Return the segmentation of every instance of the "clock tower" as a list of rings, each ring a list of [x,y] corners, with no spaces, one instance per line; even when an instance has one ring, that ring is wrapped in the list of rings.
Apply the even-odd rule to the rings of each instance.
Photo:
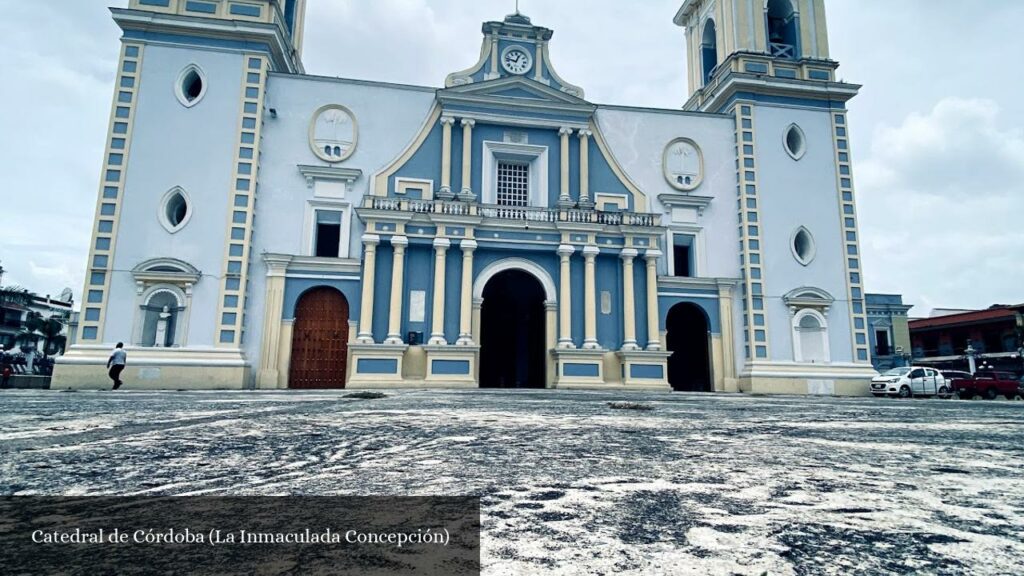
[[[550,29],[533,25],[530,18],[517,11],[500,21],[484,22],[482,29],[484,36],[479,59],[471,68],[448,75],[445,84],[446,88],[511,77],[519,77],[535,81],[575,97],[584,98],[583,89],[564,81],[555,71],[551,64],[548,47],[554,32]]]

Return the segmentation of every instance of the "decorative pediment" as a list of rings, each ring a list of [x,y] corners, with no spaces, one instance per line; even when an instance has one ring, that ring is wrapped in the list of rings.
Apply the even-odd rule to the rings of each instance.
[[[523,99],[562,104],[592,106],[580,97],[552,88],[545,84],[532,79],[518,76],[512,76],[478,83],[452,87],[442,90],[439,94],[450,97],[490,99]]]
[[[156,283],[161,282],[176,284],[194,284],[200,280],[202,273],[192,265],[176,258],[165,257],[150,259],[140,263],[132,269],[132,274],[136,282]]]
[[[785,304],[789,309],[791,314],[795,314],[800,310],[809,308],[819,310],[826,316],[835,299],[828,292],[819,288],[809,287],[802,287],[792,290],[783,296],[783,300]]]
[[[535,125],[569,126],[576,128],[585,128],[589,124],[597,107],[584,100],[557,90],[528,78],[510,77],[446,89],[438,91],[437,98],[446,115],[495,120],[507,119],[512,123]]]
[[[579,98],[585,97],[582,88],[565,82],[555,71],[551,64],[548,52],[548,44],[553,34],[552,30],[533,25],[529,17],[517,12],[502,20],[484,23],[482,30],[484,37],[478,61],[468,69],[450,74],[446,79],[445,86],[449,88],[477,84],[497,79],[512,78],[527,78],[551,88],[556,91]]]

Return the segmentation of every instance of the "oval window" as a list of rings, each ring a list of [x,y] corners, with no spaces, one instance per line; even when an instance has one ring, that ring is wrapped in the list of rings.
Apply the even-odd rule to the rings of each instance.
[[[801,128],[793,123],[786,131],[784,137],[784,146],[787,152],[794,160],[798,160],[802,158],[806,151],[806,144],[804,134]]]
[[[161,223],[168,231],[172,233],[176,232],[186,225],[191,216],[191,209],[189,200],[187,194],[180,188],[175,188],[166,193],[162,202],[159,217]]]
[[[816,251],[814,239],[810,232],[805,227],[800,227],[794,233],[792,240],[791,247],[795,258],[804,266],[809,265],[814,258]]]
[[[179,76],[177,85],[176,94],[181,104],[187,107],[191,107],[197,104],[205,94],[206,86],[205,76],[199,67],[193,64],[185,68]]]

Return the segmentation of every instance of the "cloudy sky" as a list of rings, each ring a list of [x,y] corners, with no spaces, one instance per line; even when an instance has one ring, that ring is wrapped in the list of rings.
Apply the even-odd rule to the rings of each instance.
[[[1024,35],[1018,33],[1024,10],[1021,0],[826,0],[833,57],[841,62],[840,77],[865,86],[850,108],[868,291],[902,293],[920,316],[934,307],[985,307],[992,303],[1024,303],[1024,118],[1013,110],[1024,84],[1012,58],[1024,53]],[[67,285],[80,295],[118,53],[118,32],[105,6],[126,6],[128,0],[0,0],[0,57],[5,71],[0,96],[0,260],[6,272],[2,283],[22,285],[40,293],[57,294]],[[481,21],[498,19],[513,10],[514,0],[310,0],[304,62],[309,73],[439,86],[447,73],[472,65],[479,51]],[[686,100],[684,33],[670,22],[681,0],[521,0],[522,11],[556,32],[551,53],[561,76],[584,87],[593,102],[677,108]]]

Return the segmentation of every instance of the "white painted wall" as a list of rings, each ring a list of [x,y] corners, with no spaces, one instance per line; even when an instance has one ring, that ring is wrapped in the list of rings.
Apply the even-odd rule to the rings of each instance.
[[[203,276],[194,289],[188,339],[190,347],[213,346],[229,199],[233,192],[233,166],[239,117],[243,59],[242,55],[212,50],[148,45],[144,51],[130,152],[127,163],[104,335],[106,342],[130,342],[135,311],[135,287],[131,269],[143,261],[158,257],[172,257],[186,261],[202,271]],[[158,221],[159,204],[165,193],[175,185],[184,188],[191,197],[193,213],[187,226],[172,235]],[[206,74],[207,90],[201,101],[189,109],[181,105],[175,95],[175,86],[181,70],[191,63],[199,65]]]

